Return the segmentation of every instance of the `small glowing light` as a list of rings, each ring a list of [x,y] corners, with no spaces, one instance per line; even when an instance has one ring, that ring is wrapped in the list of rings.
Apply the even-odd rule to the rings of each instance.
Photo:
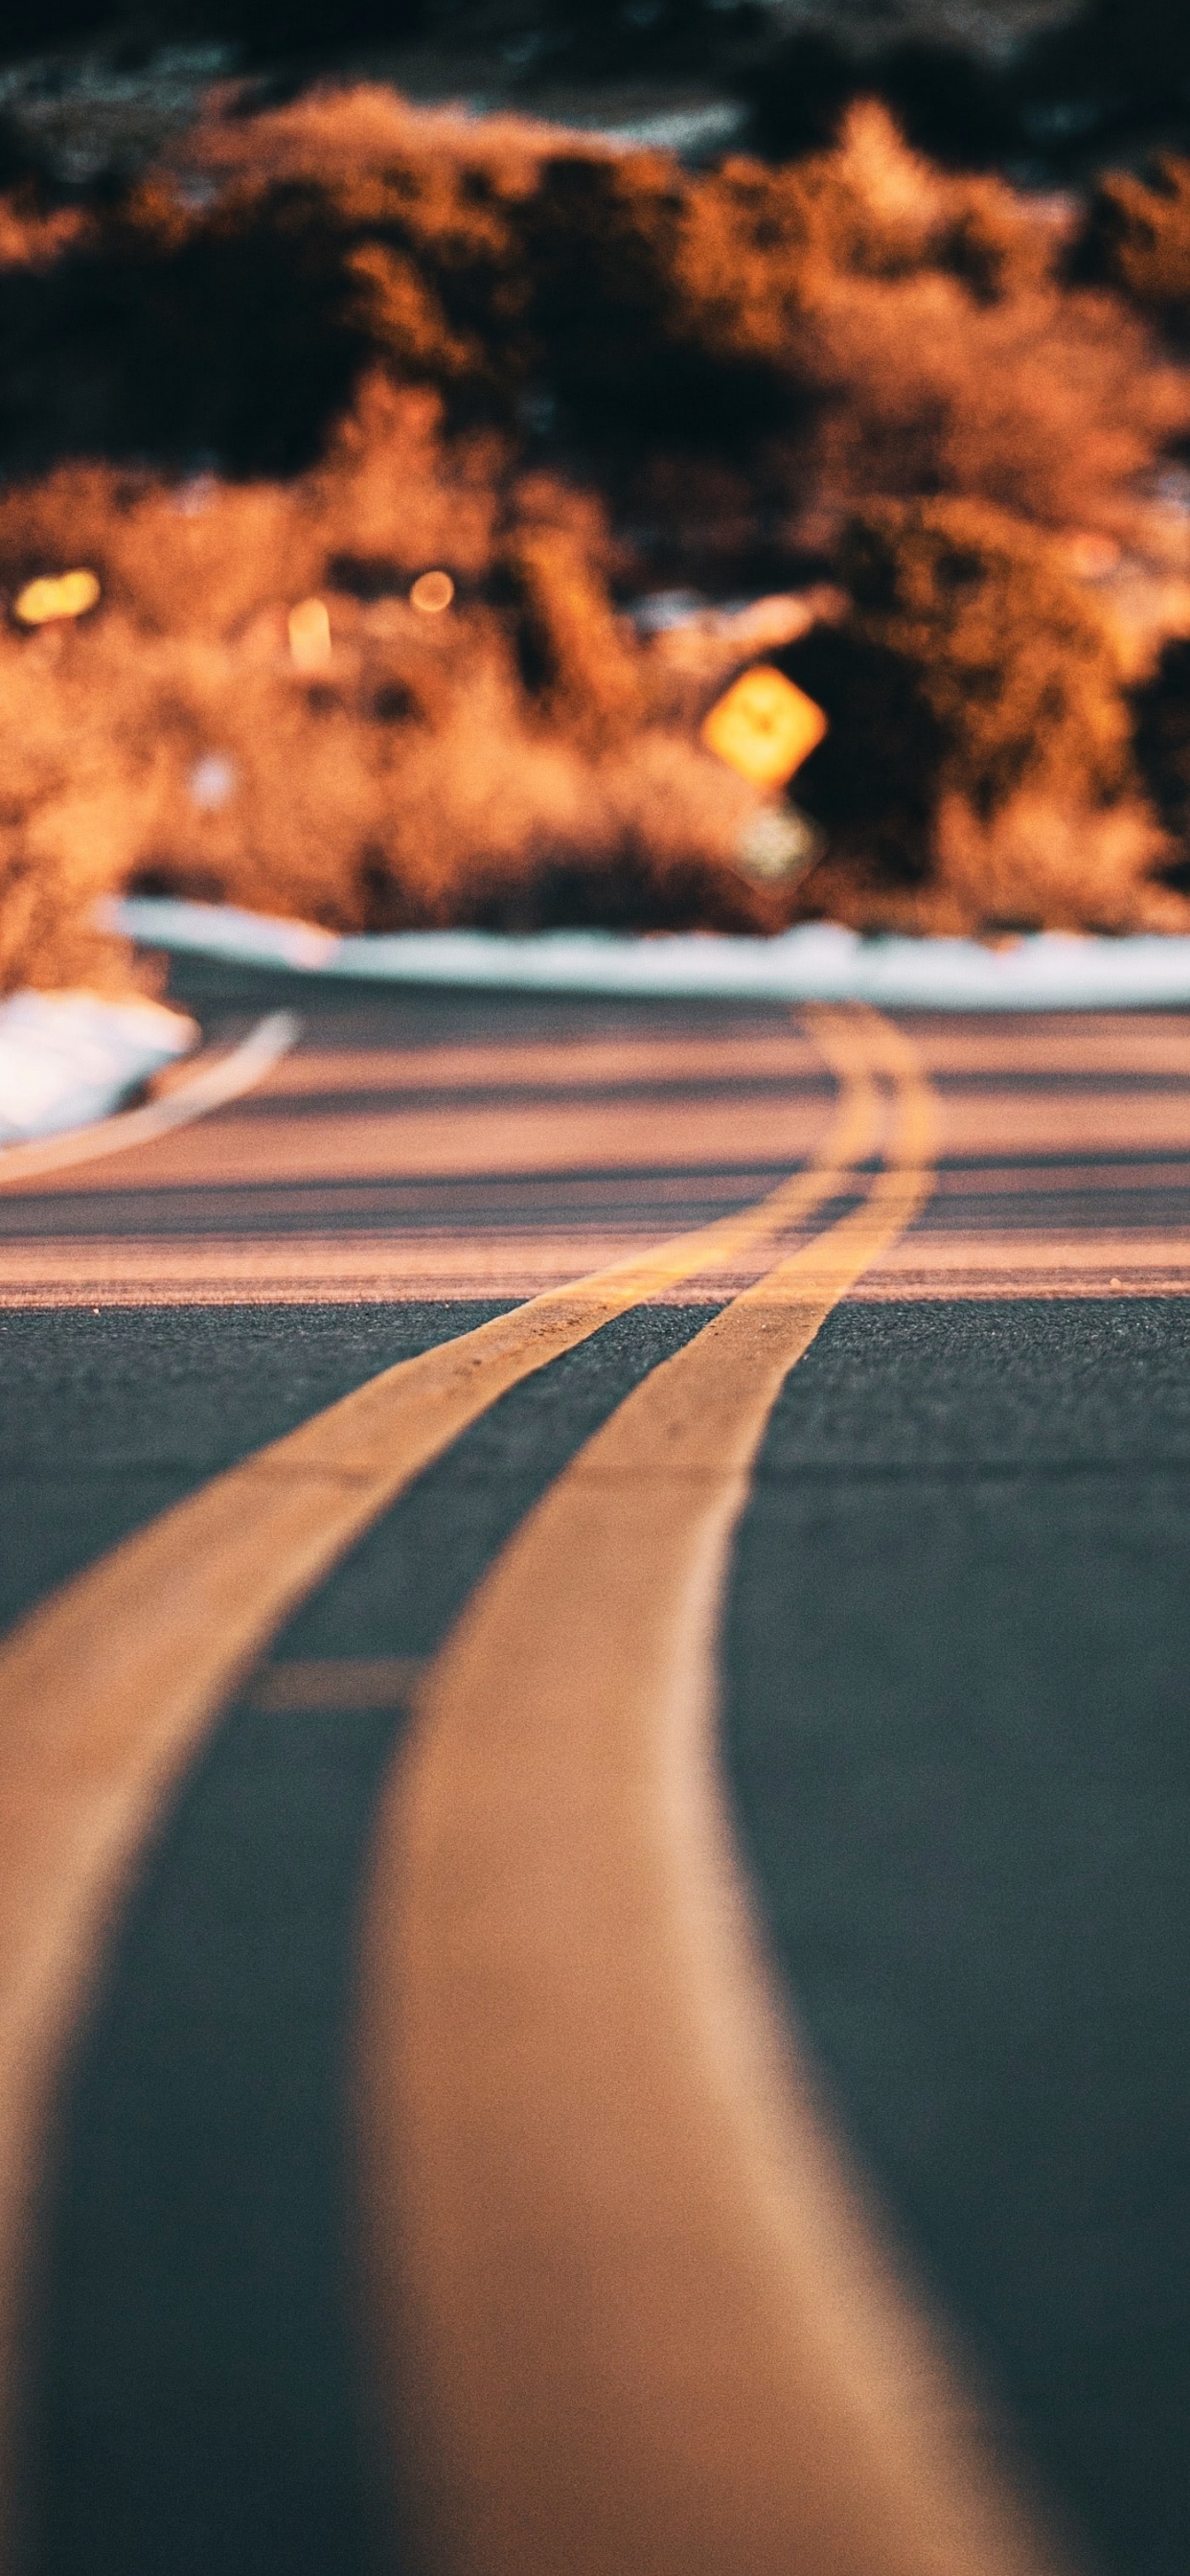
[[[202,811],[218,811],[234,797],[238,784],[238,772],[235,762],[225,754],[213,752],[201,756],[190,772],[188,784],[192,803]]]
[[[745,672],[713,707],[704,722],[701,737],[705,747],[757,786],[782,786],[823,739],[828,729],[826,716],[816,704],[772,665],[758,664]]]
[[[437,615],[449,608],[455,596],[455,585],[450,575],[443,570],[435,569],[424,573],[415,580],[409,594],[410,604],[423,615]]]
[[[90,569],[78,568],[59,576],[45,576],[32,580],[22,589],[15,603],[15,614],[22,623],[35,626],[58,620],[73,619],[83,615],[98,602],[101,587],[98,578]]]
[[[325,668],[331,659],[332,643],[329,616],[325,604],[320,598],[310,597],[291,608],[288,618],[288,633],[291,657],[295,667],[304,674]]]

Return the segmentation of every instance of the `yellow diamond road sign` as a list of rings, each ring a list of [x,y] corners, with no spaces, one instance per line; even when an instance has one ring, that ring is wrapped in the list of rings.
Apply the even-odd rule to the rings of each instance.
[[[703,723],[701,739],[706,747],[757,786],[774,787],[784,784],[827,734],[827,720],[820,707],[773,666],[759,663],[741,675],[711,710]]]

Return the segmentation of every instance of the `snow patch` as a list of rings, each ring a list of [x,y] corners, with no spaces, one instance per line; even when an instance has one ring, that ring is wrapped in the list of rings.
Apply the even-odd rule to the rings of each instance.
[[[110,1114],[149,1076],[187,1054],[200,1038],[196,1024],[183,1014],[145,998],[110,999],[86,990],[59,992],[19,991],[0,1003],[0,1146],[77,1128]]]
[[[102,915],[108,926],[148,946],[387,983],[659,998],[700,997],[785,1002],[862,1000],[887,1008],[1002,1011],[1190,1006],[1190,936],[1151,935],[1111,938],[1040,932],[995,948],[960,938],[867,937],[835,924],[809,923],[770,939],[694,934],[637,936],[593,931],[558,931],[517,937],[467,930],[341,937],[312,925],[175,899],[141,897],[108,902]]]

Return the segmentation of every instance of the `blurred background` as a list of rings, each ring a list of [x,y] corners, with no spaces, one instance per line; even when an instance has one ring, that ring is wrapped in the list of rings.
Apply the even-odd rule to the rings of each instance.
[[[234,902],[343,929],[570,924],[773,931],[804,917],[915,931],[1190,929],[1190,20],[1178,0],[946,0],[812,8],[752,0],[236,0],[14,0],[0,62],[0,971],[3,987],[126,983],[134,970],[94,908],[121,889]],[[734,732],[715,712],[758,664],[787,694],[732,702]]]

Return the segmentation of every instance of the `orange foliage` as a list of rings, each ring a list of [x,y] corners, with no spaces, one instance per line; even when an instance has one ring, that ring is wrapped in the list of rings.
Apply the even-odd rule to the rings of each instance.
[[[0,206],[0,322],[9,356],[0,398],[0,591],[87,565],[102,597],[76,629],[0,630],[0,975],[38,980],[77,970],[78,926],[93,889],[123,882],[226,897],[351,928],[457,921],[776,927],[800,907],[871,921],[1167,920],[1184,900],[1155,882],[1169,858],[1138,783],[1105,568],[1157,546],[1149,489],[1160,456],[1190,423],[1189,379],[1108,287],[1070,284],[1063,228],[1000,180],[943,173],[909,151],[880,107],[854,107],[836,146],[783,168],[737,158],[703,173],[519,120],[427,115],[365,88],[204,125],[168,168],[63,225],[26,196]],[[794,891],[761,884],[735,863],[760,810],[756,793],[700,747],[698,729],[716,695],[756,653],[728,622],[692,655],[639,635],[623,608],[628,593],[684,580],[726,593],[784,592],[827,576],[848,595],[779,659],[830,720],[796,787],[828,836],[824,855]],[[432,568],[455,586],[439,615],[419,615],[410,588]]]
[[[799,775],[797,797],[830,836],[814,890],[820,903],[848,918],[937,928],[1169,926],[1182,915],[1179,902],[1150,881],[1169,851],[1141,793],[1119,663],[1104,622],[1040,533],[983,502],[872,503],[849,524],[839,558],[851,602],[842,621],[813,631],[778,658],[831,712],[831,731]]]
[[[505,496],[507,524],[498,532],[482,455],[441,449],[431,401],[371,384],[326,465],[300,484],[229,487],[210,479],[171,487],[97,466],[67,469],[0,498],[0,580],[80,539],[103,573],[104,603],[84,626],[0,638],[0,736],[22,746],[4,787],[13,845],[79,901],[113,882],[226,898],[354,929],[467,920],[494,924],[570,918],[766,926],[774,903],[735,874],[731,855],[756,800],[650,704],[647,654],[615,621],[574,532],[574,502],[539,477]],[[459,589],[450,611],[427,619],[407,599],[412,577],[444,555]],[[315,675],[292,650],[291,610],[325,603],[331,650]],[[43,938],[13,931],[8,978],[53,979]],[[584,618],[587,591],[602,615]]]
[[[1091,205],[1080,251],[1080,265],[1109,282],[1148,314],[1155,315],[1184,337],[1190,318],[1190,162],[1171,154],[1160,155],[1147,179],[1128,172],[1111,173],[1100,181]]]

